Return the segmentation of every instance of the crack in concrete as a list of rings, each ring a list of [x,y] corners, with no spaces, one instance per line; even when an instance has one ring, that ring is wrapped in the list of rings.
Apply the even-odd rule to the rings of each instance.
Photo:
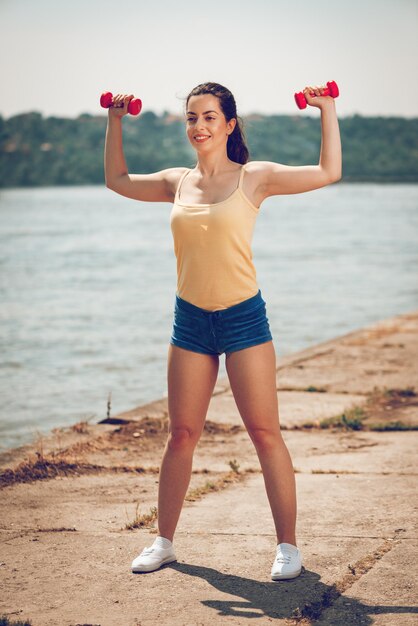
[[[204,536],[227,536],[270,537],[276,537],[275,532],[245,532],[223,531],[197,531],[177,530],[176,535],[182,535],[187,536],[191,535]],[[388,541],[392,541],[392,538],[388,539],[387,535],[362,535],[340,534],[339,535],[333,534],[314,534],[305,535],[299,532],[297,537],[302,537],[308,539],[324,538],[331,539],[380,539]],[[402,540],[407,539],[416,539],[417,537],[402,535]]]
[[[16,470],[8,468],[0,473],[0,490],[18,484],[32,484],[39,481],[53,480],[67,478],[77,478],[82,476],[94,474],[117,473],[152,474],[159,474],[160,469],[159,466],[104,465],[94,464],[77,461],[70,463],[64,460],[45,457],[38,462],[32,464],[25,462],[21,463]],[[191,474],[221,474],[224,472],[204,469],[193,469]],[[248,473],[254,473],[261,472],[261,469],[252,469],[241,470]]]
[[[60,532],[64,533],[69,532],[73,533],[76,532],[80,536],[101,536],[108,533],[126,535],[124,531],[108,529],[104,531],[80,530],[74,527],[70,528],[30,528],[19,531],[7,529],[0,529],[0,534],[8,535],[1,543],[5,543],[14,539],[25,536],[32,533],[49,532]],[[276,538],[275,532],[256,532],[212,531],[198,531],[176,530],[176,536],[202,536],[259,537],[267,537]],[[331,534],[325,534],[305,535],[299,532],[298,535],[300,538],[311,539],[323,538],[330,539],[380,539],[388,541],[387,535],[359,535],[343,534],[339,535]],[[418,539],[418,536],[402,535],[402,540],[411,540]]]
[[[347,564],[349,572],[343,576],[338,580],[324,592],[318,601],[314,602],[308,602],[303,606],[294,609],[292,618],[286,619],[285,622],[288,626],[314,626],[315,622],[320,619],[324,611],[333,605],[342,595],[346,591],[358,580],[372,569],[376,563],[400,541],[399,535],[396,531],[392,537],[384,539],[384,543],[371,553],[366,555],[353,564]]]
[[[286,391],[291,391],[305,393],[314,396],[317,394],[322,394],[320,395],[328,394],[345,396],[348,395],[356,395],[361,396],[367,398],[369,392],[360,391],[354,392],[351,390],[330,390],[324,387],[317,387],[314,384],[315,389],[310,389],[306,387],[282,386],[278,385],[275,389],[279,392]]]
[[[366,471],[344,470],[336,470],[330,469],[326,470],[316,469],[312,469],[309,471],[301,471],[295,468],[295,473],[302,474],[314,474],[321,475],[325,474],[334,475],[360,475],[365,476],[369,475],[376,476],[414,476],[418,475],[418,473],[414,472],[406,472],[372,471]]]

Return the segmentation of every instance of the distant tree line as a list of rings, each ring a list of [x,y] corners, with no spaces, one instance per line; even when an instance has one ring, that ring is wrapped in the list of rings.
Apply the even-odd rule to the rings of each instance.
[[[5,119],[0,116],[0,187],[63,185],[104,184],[103,155],[107,116],[84,114],[75,119],[42,116],[39,112],[30,112]],[[339,119],[343,151],[343,180],[351,182],[418,182],[418,118],[384,117],[366,117],[355,115]],[[126,116],[123,121],[124,150],[129,172],[148,173],[174,166],[193,167],[196,161],[195,154],[186,137],[184,119],[166,112],[159,116],[148,110],[137,117]],[[318,164],[321,136],[320,118],[304,114],[292,115],[268,115],[254,114],[243,117],[245,133],[250,153],[250,160],[267,160],[293,165]]]

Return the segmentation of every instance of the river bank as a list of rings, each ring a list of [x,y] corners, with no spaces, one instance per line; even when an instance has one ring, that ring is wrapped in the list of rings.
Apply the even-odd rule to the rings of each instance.
[[[412,521],[414,508],[418,414],[418,311],[387,319],[277,360],[277,384],[282,430],[293,459],[298,491],[298,543],[304,556],[304,570],[298,579],[274,584],[269,577],[275,546],[275,532],[257,456],[244,428],[226,377],[219,378],[210,404],[205,429],[195,454],[192,478],[175,537],[177,562],[149,575],[131,575],[131,559],[154,539],[159,462],[169,426],[166,398],[114,416],[101,423],[80,422],[68,428],[59,428],[35,442],[0,454],[2,508],[0,581],[3,591],[0,610],[12,620],[26,618],[35,626],[98,624],[102,626],[248,624],[256,617],[258,624],[280,623],[328,626],[412,624],[416,618],[412,574],[417,557],[417,538]]]
[[[0,196],[0,226],[2,317],[0,384],[0,452],[31,442],[38,434],[47,435],[53,427],[67,427],[78,421],[98,421],[106,416],[109,393],[114,414],[167,396],[166,373],[167,349],[172,328],[176,281],[175,260],[168,221],[169,203],[138,203],[101,187],[81,187],[3,190]],[[348,185],[341,183],[306,193],[267,198],[258,216],[253,243],[253,257],[278,356],[288,355],[385,318],[418,308],[418,246],[418,185]]]

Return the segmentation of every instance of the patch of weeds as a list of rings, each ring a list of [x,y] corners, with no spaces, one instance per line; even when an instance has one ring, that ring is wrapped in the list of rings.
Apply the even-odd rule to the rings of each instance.
[[[315,428],[328,429],[342,429],[348,431],[356,431],[365,430],[381,432],[388,431],[413,431],[418,430],[418,425],[398,420],[385,421],[388,411],[392,411],[392,419],[394,413],[399,407],[418,406],[417,400],[415,399],[417,395],[413,387],[408,387],[404,389],[391,389],[374,387],[373,391],[369,393],[365,405],[353,407],[340,414],[319,420],[307,421],[299,425],[293,426],[293,429],[311,429]]]
[[[89,432],[89,424],[87,420],[83,420],[74,424],[71,426],[71,430],[80,434],[90,433]]]
[[[360,472],[348,470],[335,470],[331,469],[327,470],[316,469],[312,469],[310,474],[334,474],[338,475],[343,474],[357,474]]]
[[[138,528],[152,528],[154,523],[157,518],[157,507],[154,506],[150,508],[150,512],[140,515],[138,510],[139,508],[139,503],[138,501],[135,512],[135,517],[133,521],[126,524],[124,528],[127,530],[132,530]]]
[[[238,424],[227,424],[216,422],[209,420],[205,420],[204,430],[205,432],[213,435],[218,434],[236,434],[244,430],[244,427]]]
[[[324,388],[317,387],[312,385],[311,385],[304,389],[304,391],[311,392],[324,392],[324,394],[327,390]]]
[[[375,386],[368,396],[366,405],[366,409],[369,415],[368,428],[375,431],[393,431],[414,430],[418,429],[417,425],[402,421],[402,419],[397,419],[396,411],[409,407],[418,407],[418,399],[414,387],[398,388],[380,388]]]
[[[239,469],[240,465],[238,463],[236,459],[234,459],[229,461],[229,466],[231,467],[232,471],[238,474],[239,473]]]
[[[36,458],[30,458],[21,462],[15,469],[7,468],[4,470],[0,471],[0,489],[16,483],[27,483],[39,480],[45,480],[54,479],[58,477],[77,476],[105,472],[124,472],[143,473],[147,472],[154,473],[158,473],[158,468],[151,468],[124,466],[104,466],[80,461],[76,459],[63,456],[60,458],[53,453],[45,456],[36,451]]]
[[[74,527],[51,527],[47,528],[40,528],[36,529],[36,532],[44,532],[48,533],[53,532],[77,532],[77,529]]]
[[[206,481],[204,484],[199,487],[189,490],[185,498],[186,501],[195,501],[199,499],[208,493],[220,490],[225,486],[223,479],[219,479],[218,481],[214,482],[210,481]]]
[[[239,466],[235,459],[229,462],[232,469],[231,471],[224,474],[218,479],[215,481],[207,481],[199,487],[189,490],[186,496],[185,500],[190,501],[196,501],[208,493],[224,489],[231,484],[243,479],[246,473],[239,472]]]
[[[2,615],[1,617],[0,615],[0,626],[32,626],[31,622],[27,620],[22,621],[22,620],[15,621],[15,620],[11,621],[6,615]]]
[[[376,423],[368,425],[371,431],[376,431],[380,432],[387,431],[413,431],[418,430],[418,424],[406,424],[398,419],[397,421],[393,421],[385,423]]]
[[[319,425],[321,429],[325,429],[335,427],[342,427],[343,425],[341,415],[337,415],[339,416],[334,416],[320,420]]]
[[[361,430],[363,427],[363,421],[368,417],[362,407],[353,407],[353,408],[339,415],[324,419],[319,422],[320,428],[328,428],[332,427],[343,428],[347,430]]]
[[[71,462],[61,459],[57,459],[52,456],[44,456],[36,452],[37,458],[23,461],[14,469],[6,469],[0,472],[0,488],[15,483],[22,483],[55,478],[58,476],[63,476],[78,475],[82,473],[95,472],[99,471],[102,467],[91,464],[76,462]]]
[[[386,388],[388,387],[380,388],[376,386],[372,390],[368,395],[367,404],[373,407],[382,403],[399,400],[402,402],[402,399],[415,398],[417,395],[413,387],[410,386],[403,389],[397,388]]]
[[[414,387],[408,387],[404,389],[387,389],[385,392],[386,395],[390,397],[396,396],[405,397],[414,397],[418,394],[414,391]]]

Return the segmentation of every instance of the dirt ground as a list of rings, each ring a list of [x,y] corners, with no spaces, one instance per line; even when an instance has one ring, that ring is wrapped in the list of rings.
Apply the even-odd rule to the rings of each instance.
[[[130,562],[155,537],[159,465],[169,426],[166,398],[113,417],[99,424],[81,422],[64,429],[56,429],[32,444],[7,451],[0,456],[1,521],[0,526],[0,612],[14,622],[27,619],[34,626],[152,626],[212,626],[216,624],[269,624],[339,626],[418,624],[416,581],[417,544],[416,519],[416,460],[418,417],[418,313],[412,311],[277,360],[277,385],[282,431],[294,463],[298,500],[297,538],[304,558],[304,570],[297,580],[274,582],[269,577],[276,547],[274,527],[256,452],[244,428],[227,379],[219,379],[210,404],[205,429],[195,452],[192,477],[174,540],[177,561],[149,574],[131,574]]]

